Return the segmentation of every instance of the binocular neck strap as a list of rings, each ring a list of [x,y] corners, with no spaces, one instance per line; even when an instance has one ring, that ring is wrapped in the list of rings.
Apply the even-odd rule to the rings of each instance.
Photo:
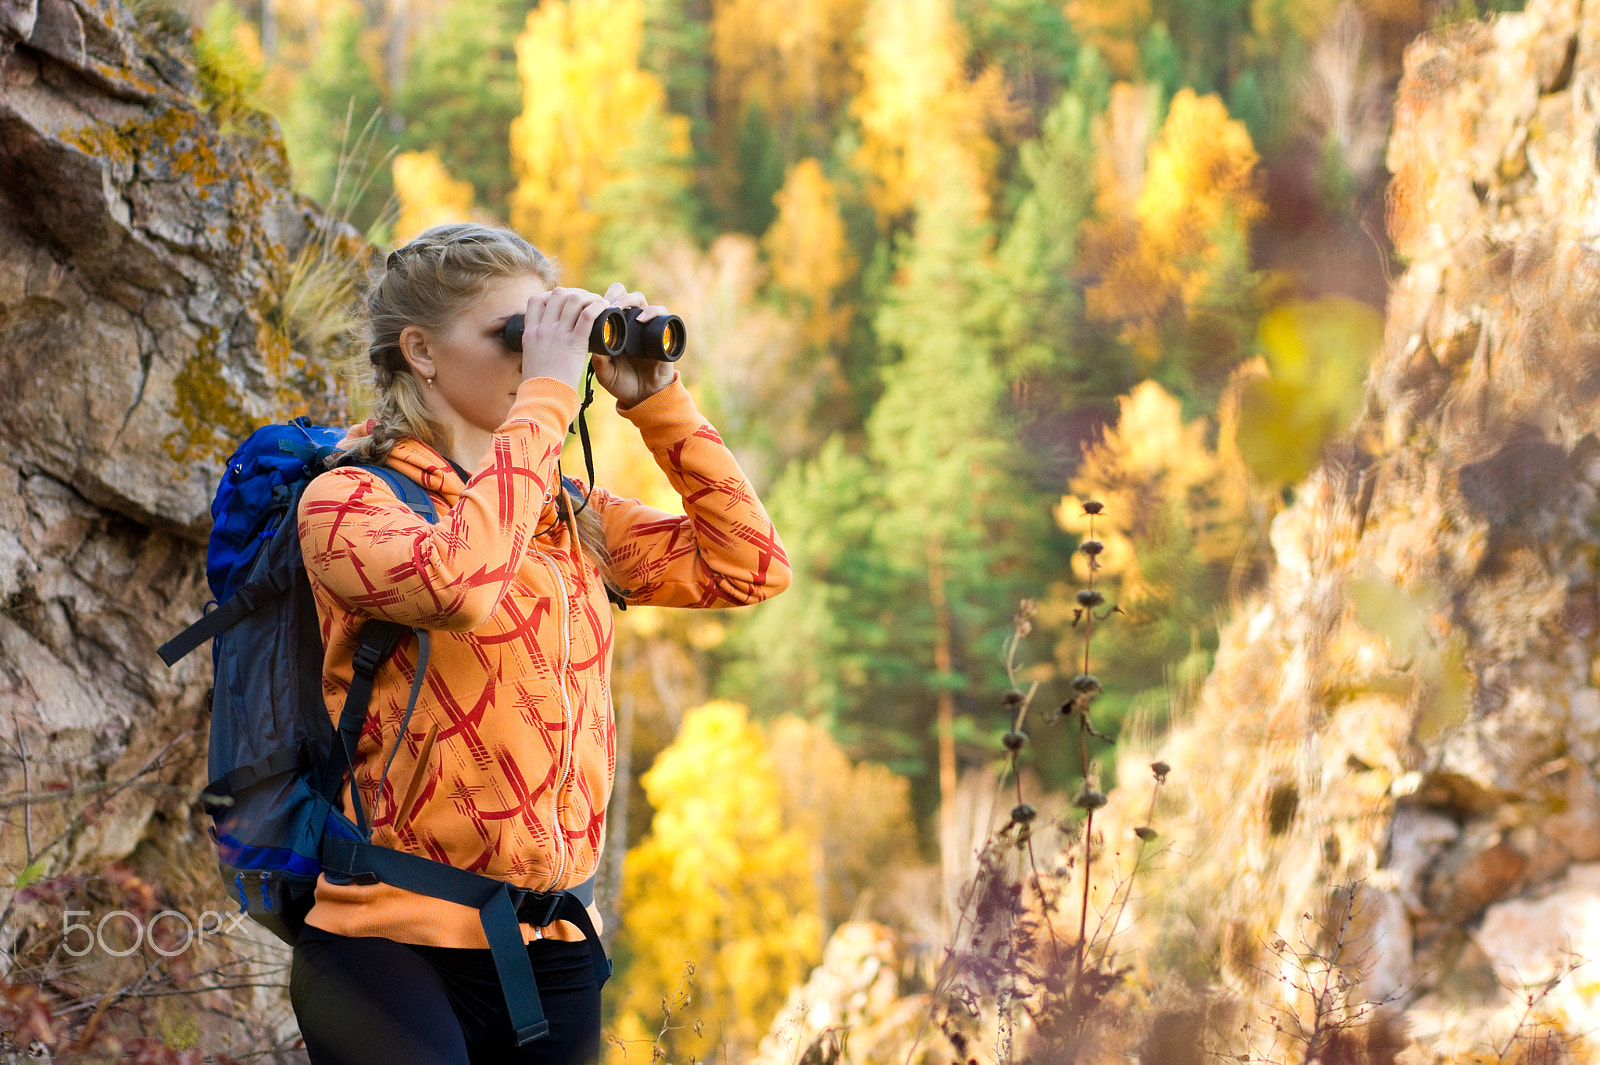
[[[594,400],[594,386],[595,373],[592,359],[587,365],[584,381],[584,392],[577,418],[577,428],[583,452],[586,477],[586,489],[583,501],[571,512],[574,519],[587,506],[594,487],[595,475],[592,447],[585,413]]]

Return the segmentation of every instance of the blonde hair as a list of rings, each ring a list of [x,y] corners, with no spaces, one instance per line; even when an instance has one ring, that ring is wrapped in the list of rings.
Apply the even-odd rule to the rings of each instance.
[[[399,334],[410,325],[437,332],[483,295],[492,282],[529,275],[554,288],[559,275],[555,263],[512,230],[472,223],[453,223],[432,227],[390,253],[382,266],[372,271],[365,299],[368,360],[359,377],[372,396],[372,433],[357,440],[335,460],[337,465],[383,465],[400,440],[415,439],[443,453],[452,445],[450,430],[429,413],[421,382],[401,353]],[[597,511],[585,507],[573,522],[583,551],[609,585],[615,587],[603,526]],[[565,491],[556,492],[556,502],[564,520],[571,505]]]

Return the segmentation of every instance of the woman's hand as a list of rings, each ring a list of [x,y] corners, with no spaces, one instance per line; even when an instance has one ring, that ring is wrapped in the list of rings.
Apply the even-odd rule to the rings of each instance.
[[[608,300],[582,288],[558,288],[530,297],[526,308],[522,346],[522,371],[524,378],[547,377],[565,382],[580,392],[588,350],[588,341],[593,323],[608,304]]]
[[[670,385],[676,372],[672,363],[649,359],[592,355],[597,383],[616,398],[620,407],[627,408],[634,406]],[[604,301],[621,308],[639,308],[638,321],[642,323],[669,312],[665,307],[648,305],[641,292],[627,292],[622,283],[613,283],[605,293]]]

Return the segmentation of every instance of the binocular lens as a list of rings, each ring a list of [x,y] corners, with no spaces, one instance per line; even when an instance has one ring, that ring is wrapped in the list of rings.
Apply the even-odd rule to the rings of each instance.
[[[637,321],[638,309],[609,307],[598,316],[591,328],[588,349],[591,353],[610,356],[626,356],[663,361],[675,361],[681,357],[686,347],[686,331],[680,317],[669,314],[641,324]],[[524,314],[510,316],[498,335],[510,352],[520,353],[523,349]]]
[[[686,336],[682,321],[678,316],[669,314],[645,323],[643,348],[645,357],[666,361],[675,361],[680,358],[684,351]]]

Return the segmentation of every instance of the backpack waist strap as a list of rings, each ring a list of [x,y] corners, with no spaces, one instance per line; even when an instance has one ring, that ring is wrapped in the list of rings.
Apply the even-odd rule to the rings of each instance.
[[[320,856],[324,869],[359,877],[367,876],[403,889],[472,907],[477,910],[504,993],[509,1016],[519,1047],[546,1035],[549,1030],[520,928],[523,921],[541,927],[561,919],[577,926],[589,941],[597,982],[602,986],[611,975],[611,963],[582,901],[572,891],[536,892],[422,857],[380,846],[327,835],[323,837]]]

